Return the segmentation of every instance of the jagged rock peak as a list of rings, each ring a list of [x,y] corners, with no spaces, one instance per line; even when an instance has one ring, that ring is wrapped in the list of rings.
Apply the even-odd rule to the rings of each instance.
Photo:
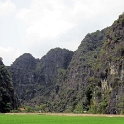
[[[49,65],[50,66],[53,62],[53,67],[56,67],[54,66],[61,68],[62,67],[63,68],[67,68],[69,63],[70,62],[73,55],[73,52],[66,49],[58,48],[59,47],[52,49],[51,49],[45,56],[41,58],[41,63],[45,63],[43,65],[45,64],[46,66]]]
[[[36,64],[36,59],[29,53],[24,53],[24,54],[20,56],[20,57],[15,60],[11,66],[12,67],[18,66],[17,67],[26,69],[27,67],[31,68],[35,66]]]
[[[35,59],[30,53],[25,53],[19,57],[15,60],[15,62],[18,61],[25,59],[27,60],[32,59],[32,60]]]

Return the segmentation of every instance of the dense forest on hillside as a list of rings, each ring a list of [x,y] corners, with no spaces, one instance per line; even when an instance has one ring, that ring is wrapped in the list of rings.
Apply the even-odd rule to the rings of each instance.
[[[14,95],[14,91],[11,78],[9,73],[7,69],[3,63],[2,60],[1,56],[0,59],[0,113],[11,112],[9,111],[16,108],[16,99]]]

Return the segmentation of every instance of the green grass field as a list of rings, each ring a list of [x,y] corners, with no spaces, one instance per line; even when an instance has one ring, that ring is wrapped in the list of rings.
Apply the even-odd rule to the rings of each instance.
[[[78,116],[60,116],[43,115],[39,114],[38,116],[38,114],[30,115],[12,115],[0,114],[0,124],[123,124],[124,122],[124,117],[94,117]]]

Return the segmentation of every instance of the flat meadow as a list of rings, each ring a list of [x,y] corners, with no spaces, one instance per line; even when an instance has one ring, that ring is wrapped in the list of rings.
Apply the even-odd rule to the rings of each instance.
[[[73,115],[69,115],[51,114],[53,115],[47,114],[0,114],[0,124],[123,124],[124,122],[124,117],[116,116],[96,116],[98,115],[94,116],[90,115],[89,116],[81,115],[77,115],[71,114]]]

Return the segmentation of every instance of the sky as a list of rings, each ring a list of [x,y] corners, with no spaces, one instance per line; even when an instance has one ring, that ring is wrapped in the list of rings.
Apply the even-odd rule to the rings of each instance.
[[[3,59],[4,64],[8,66],[12,64],[15,60],[17,58],[21,55],[25,53],[30,53],[36,58],[40,58],[46,54],[50,49],[58,47],[63,48],[74,51],[77,49],[81,42],[83,40],[87,33],[91,33],[97,30],[101,30],[109,26],[111,26],[114,20],[118,19],[118,16],[124,12],[124,0],[0,0],[0,55]]]

